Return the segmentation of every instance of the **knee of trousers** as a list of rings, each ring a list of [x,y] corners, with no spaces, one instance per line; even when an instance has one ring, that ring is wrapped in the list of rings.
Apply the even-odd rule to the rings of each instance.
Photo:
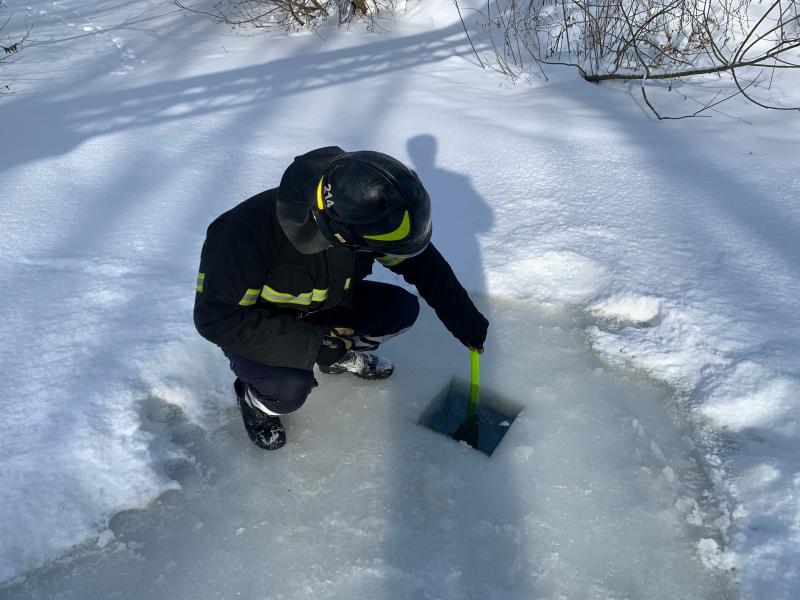
[[[260,401],[272,412],[283,415],[296,411],[304,404],[311,391],[317,384],[312,372],[298,369],[292,369],[281,373],[278,377],[274,377],[269,380],[262,380],[249,383]]]
[[[411,327],[416,321],[418,317],[420,309],[419,301],[417,296],[403,289],[399,289],[396,301],[398,305],[399,311],[398,317],[401,322],[398,330],[402,331]]]
[[[224,351],[230,362],[231,368],[239,379],[250,388],[261,403],[270,411],[279,414],[285,414],[295,411],[301,407],[312,390],[317,384],[312,371],[297,368],[277,367],[258,363],[236,353]]]

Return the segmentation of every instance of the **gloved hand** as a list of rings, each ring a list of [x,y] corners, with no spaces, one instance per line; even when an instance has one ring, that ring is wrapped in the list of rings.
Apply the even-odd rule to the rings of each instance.
[[[324,337],[316,361],[321,366],[327,367],[341,360],[344,356],[352,347],[352,341],[350,338],[354,332],[351,328],[337,327],[328,332]]]
[[[476,350],[481,354],[484,350],[484,344],[487,334],[489,322],[482,314],[477,313],[477,318],[473,321],[459,340],[471,350]]]

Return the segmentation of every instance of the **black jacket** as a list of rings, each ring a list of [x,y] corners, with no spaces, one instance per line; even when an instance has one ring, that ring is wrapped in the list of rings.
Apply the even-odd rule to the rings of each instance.
[[[220,216],[209,226],[201,257],[194,311],[195,326],[201,335],[224,349],[265,364],[306,369],[313,368],[325,331],[323,327],[302,318],[304,314],[347,303],[354,283],[368,276],[376,259],[414,285],[451,333],[467,346],[482,347],[489,323],[476,308],[446,261],[431,243],[421,254],[394,264],[394,260],[371,253],[355,252],[345,248],[330,248],[315,254],[303,254],[294,248],[280,226],[276,213],[277,189],[271,189],[250,198]]]

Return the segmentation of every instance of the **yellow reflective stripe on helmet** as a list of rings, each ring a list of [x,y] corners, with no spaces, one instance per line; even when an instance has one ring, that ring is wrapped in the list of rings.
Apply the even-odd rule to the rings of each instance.
[[[410,219],[409,212],[405,211],[402,221],[399,227],[393,231],[385,234],[375,235],[364,235],[363,238],[379,241],[398,241],[407,237],[410,232]]]
[[[249,306],[254,305],[258,301],[259,295],[259,289],[248,289],[245,293],[243,297],[238,304],[241,306]]]
[[[263,299],[270,302],[277,303],[301,305],[309,305],[313,302],[324,302],[328,296],[328,289],[321,290],[317,289],[295,295],[278,291],[265,284],[262,289],[260,294]]]
[[[197,277],[196,287],[196,291],[199,292],[203,292],[204,285],[205,273],[200,272]]]
[[[324,206],[322,194],[323,180],[321,176],[318,184],[317,191],[317,203],[319,210],[324,210]]]
[[[406,257],[401,257],[386,255],[381,257],[377,257],[377,261],[383,265],[387,267],[392,267],[397,265],[404,261]]]

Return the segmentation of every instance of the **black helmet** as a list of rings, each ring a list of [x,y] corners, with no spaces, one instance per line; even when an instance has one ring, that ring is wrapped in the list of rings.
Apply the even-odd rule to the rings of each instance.
[[[316,185],[316,198],[311,210],[320,232],[333,245],[398,256],[412,256],[424,250],[432,238],[430,198],[416,174],[394,158],[375,151],[361,151],[340,154],[330,162]]]

